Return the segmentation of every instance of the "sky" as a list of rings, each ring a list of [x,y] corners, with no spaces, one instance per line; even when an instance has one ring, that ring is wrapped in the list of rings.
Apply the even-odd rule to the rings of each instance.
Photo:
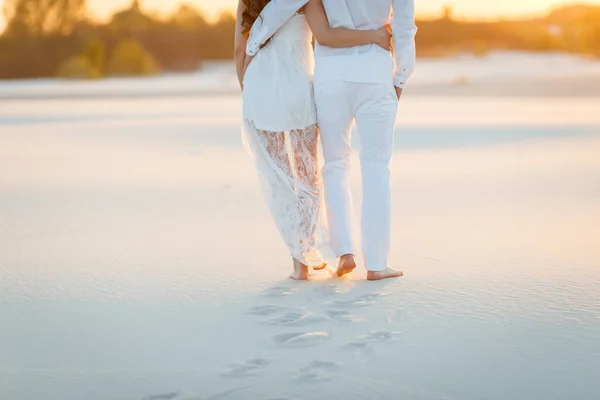
[[[453,9],[456,17],[474,19],[492,19],[500,17],[530,16],[543,14],[554,7],[561,5],[575,2],[580,3],[596,4],[600,5],[600,0],[478,0],[416,0],[417,14],[423,17],[427,17],[439,15],[440,11],[444,5],[450,5]],[[214,19],[223,11],[229,11],[233,12],[239,0],[185,0],[184,2],[195,6],[204,11],[207,17]],[[104,19],[116,9],[126,7],[132,0],[87,0],[91,13],[100,19]],[[173,0],[141,0],[143,7],[148,10],[164,12],[172,11],[182,2]],[[5,23],[0,15],[0,30]],[[0,8],[2,7],[5,0],[0,0]]]

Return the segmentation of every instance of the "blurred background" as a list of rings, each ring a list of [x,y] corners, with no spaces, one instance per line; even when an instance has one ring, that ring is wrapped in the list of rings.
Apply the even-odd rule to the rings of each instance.
[[[151,0],[0,0],[4,18],[0,22],[0,79],[18,79],[48,77],[91,79],[116,76],[153,75],[161,73],[192,72],[210,68],[212,62],[231,60],[236,0],[190,0],[186,2]],[[418,25],[420,29],[417,38],[418,56],[422,58],[441,58],[467,54],[482,58],[499,51],[572,54],[590,59],[600,57],[600,1],[589,1],[584,4],[570,5],[551,0],[525,0],[517,2],[457,0],[446,4],[443,0],[417,1]]]
[[[417,0],[417,68],[400,102],[394,144],[391,264],[405,271],[403,279],[380,283],[365,282],[362,265],[348,279],[329,279],[325,272],[305,285],[289,282],[290,258],[271,219],[253,166],[240,141],[241,97],[232,60],[235,0],[0,0],[0,221],[0,400],[99,400],[316,399],[320,398],[446,400],[566,399],[597,400],[600,387],[597,375],[600,343],[600,0],[572,4],[551,0]],[[359,215],[361,193],[359,168],[354,169],[351,182]]]

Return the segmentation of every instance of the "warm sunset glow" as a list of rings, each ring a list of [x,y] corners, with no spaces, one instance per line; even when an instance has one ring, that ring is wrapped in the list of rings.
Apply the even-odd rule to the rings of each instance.
[[[421,15],[437,15],[442,7],[449,4],[455,11],[457,16],[468,18],[496,18],[500,16],[513,16],[537,14],[543,13],[556,6],[573,3],[582,4],[586,3],[591,4],[600,4],[600,0],[587,0],[580,1],[558,0],[523,0],[517,1],[495,0],[420,0],[416,2],[417,11]],[[220,11],[225,10],[233,10],[237,3],[237,0],[188,0],[188,2],[199,6],[208,11],[210,14],[215,15]],[[173,2],[168,0],[145,0],[146,5],[159,8],[162,5],[173,4]],[[111,3],[123,3],[123,0],[89,0],[90,3],[105,4],[108,6]]]
[[[457,17],[462,18],[494,19],[500,17],[511,17],[543,14],[552,8],[565,4],[576,3],[600,4],[600,0],[575,1],[561,0],[523,0],[517,1],[495,0],[418,0],[417,5],[417,11],[420,16],[428,17],[438,15],[443,6],[450,5],[453,9]],[[187,3],[195,6],[204,11],[208,18],[213,19],[223,12],[233,12],[239,0],[186,0],[182,1],[166,0],[142,0],[141,2],[145,9],[150,11],[167,12],[172,11],[181,3]],[[88,0],[88,7],[93,15],[100,19],[104,19],[116,9],[126,7],[132,0]],[[0,15],[0,28],[4,25],[3,16]],[[1,9],[5,0],[0,0]]]
[[[468,18],[494,18],[500,16],[512,16],[543,13],[556,6],[563,4],[572,3],[567,0],[523,0],[517,1],[495,0],[421,0],[417,2],[417,10],[420,15],[437,15],[444,5],[452,6],[457,16]],[[214,17],[223,11],[233,11],[237,4],[238,0],[186,0],[187,3],[195,5],[204,10],[209,16]],[[124,6],[131,0],[88,0],[91,9],[101,16],[111,12],[111,8]],[[143,0],[143,4],[149,9],[169,10],[175,8],[178,2],[171,0]],[[593,3],[600,4],[600,0],[590,0],[586,1],[579,1],[576,3]]]

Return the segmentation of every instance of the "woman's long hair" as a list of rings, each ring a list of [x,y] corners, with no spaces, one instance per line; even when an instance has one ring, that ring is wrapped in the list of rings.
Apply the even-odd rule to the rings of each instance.
[[[260,14],[264,8],[271,0],[241,0],[245,6],[245,10],[242,15],[242,20],[243,34],[248,36],[253,25],[256,20],[260,18]],[[298,12],[303,12],[305,7],[302,7]]]
[[[261,12],[264,8],[271,0],[242,0],[245,6],[245,10],[242,15],[242,26],[244,29],[243,31],[244,35],[248,36],[253,24],[260,16]]]

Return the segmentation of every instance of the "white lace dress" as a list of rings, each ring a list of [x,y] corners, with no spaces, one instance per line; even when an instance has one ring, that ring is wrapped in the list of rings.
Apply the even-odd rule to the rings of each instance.
[[[243,125],[242,134],[245,147],[255,162],[261,184],[272,216],[282,237],[294,258],[310,267],[320,267],[324,262],[321,254],[326,245],[326,231],[323,221],[321,180],[318,156],[318,130],[313,91],[314,54],[311,44],[312,35],[304,15],[298,14],[286,23],[257,54],[248,68],[244,78],[243,103]]]

